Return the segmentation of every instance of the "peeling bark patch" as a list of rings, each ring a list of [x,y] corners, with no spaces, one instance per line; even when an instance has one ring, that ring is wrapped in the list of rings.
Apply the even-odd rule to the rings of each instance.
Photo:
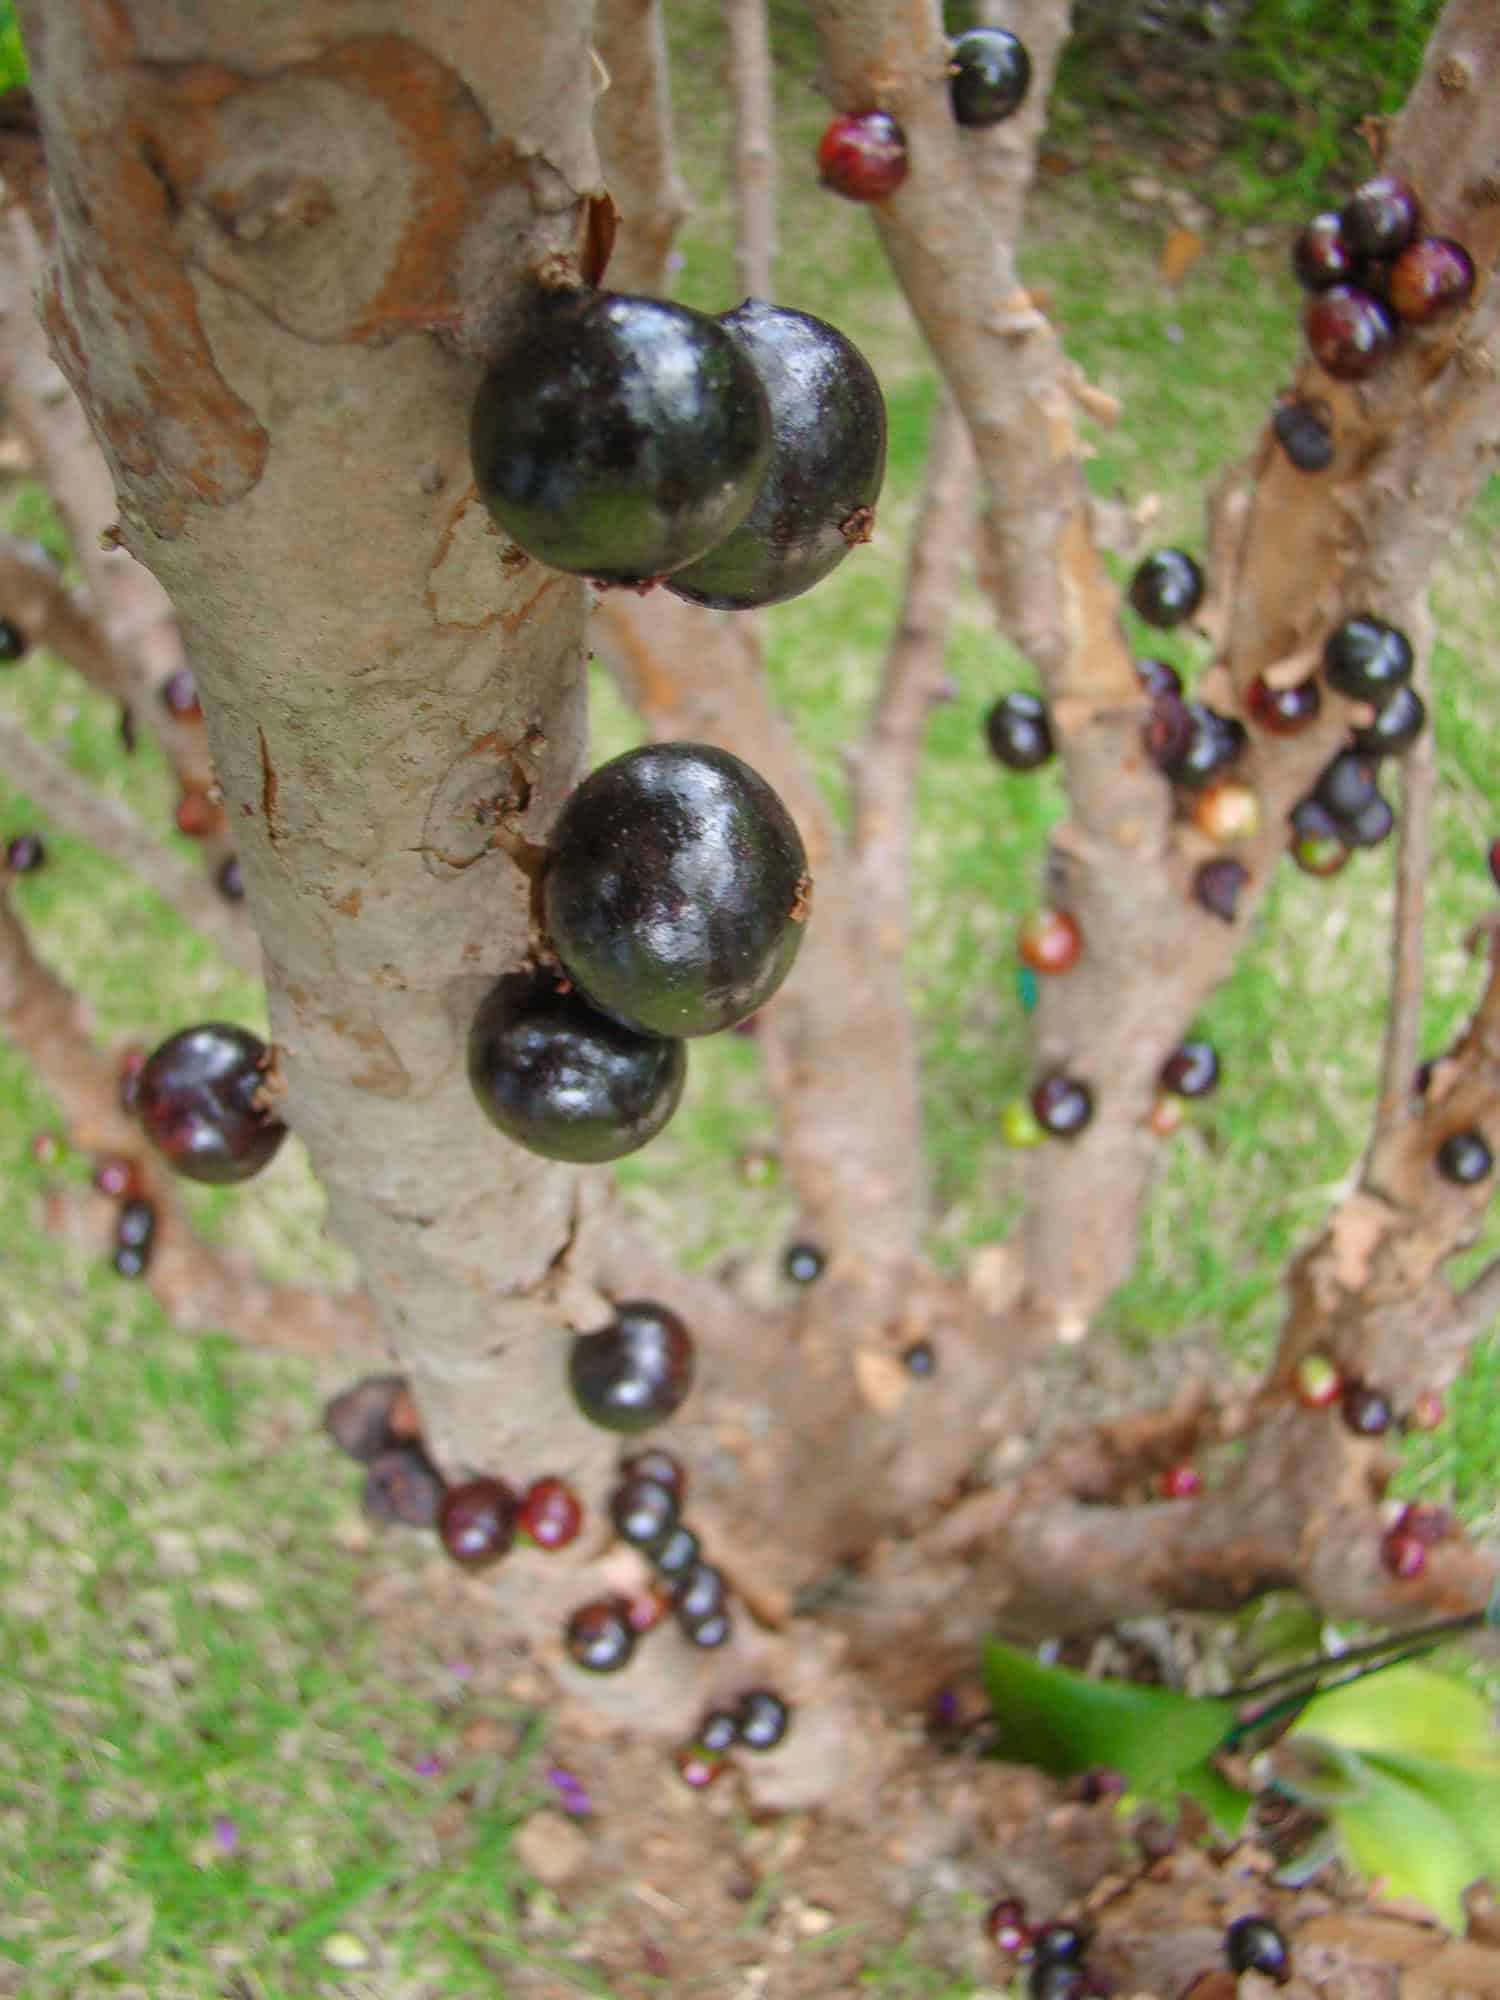
[[[281,834],[276,816],[279,780],[272,764],[264,728],[257,728],[262,776],[261,791],[261,804],[269,841],[273,848],[279,848]]]

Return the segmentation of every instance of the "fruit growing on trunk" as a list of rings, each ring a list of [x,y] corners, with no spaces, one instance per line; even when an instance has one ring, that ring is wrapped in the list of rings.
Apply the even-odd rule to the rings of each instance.
[[[1262,678],[1257,678],[1248,689],[1245,706],[1251,720],[1270,733],[1280,736],[1290,736],[1300,733],[1317,719],[1322,705],[1321,691],[1317,679],[1310,677],[1289,686],[1274,687]]]
[[[1355,274],[1357,255],[1345,236],[1342,220],[1337,211],[1325,211],[1313,217],[1298,234],[1293,245],[1292,268],[1299,283],[1308,290],[1320,290],[1349,281]]]
[[[1054,1137],[1073,1138],[1087,1126],[1093,1115],[1093,1096],[1087,1084],[1062,1072],[1056,1072],[1039,1081],[1031,1093],[1031,1107],[1041,1127]]]
[[[569,1363],[570,1386],[581,1413],[591,1422],[616,1432],[635,1433],[667,1419],[681,1406],[691,1387],[693,1372],[693,1340],[682,1320],[666,1307],[647,1301],[629,1301],[618,1304],[615,1319],[602,1329],[575,1337]]]
[[[1476,279],[1474,262],[1463,246],[1449,238],[1428,235],[1411,244],[1398,255],[1390,269],[1387,284],[1388,302],[1405,323],[1424,325],[1465,307],[1472,295]]]
[[[784,1739],[790,1725],[791,1715],[787,1704],[780,1696],[768,1689],[754,1689],[741,1695],[735,1709],[734,1718],[740,1743],[749,1750],[763,1752],[773,1749]]]
[[[522,1498],[517,1518],[517,1532],[539,1548],[550,1551],[564,1547],[576,1539],[582,1525],[583,1509],[578,1496],[568,1484],[553,1476],[545,1476],[531,1483]]]
[[[592,1601],[574,1610],[565,1629],[564,1645],[574,1663],[588,1671],[601,1673],[618,1671],[627,1665],[635,1650],[636,1636],[621,1599],[612,1598]]]
[[[837,116],[824,131],[816,151],[820,182],[830,190],[857,202],[881,201],[895,192],[906,176],[909,164],[904,133],[895,119],[881,110]]]
[[[1395,345],[1396,325],[1390,310],[1368,292],[1346,285],[1338,285],[1312,296],[1303,310],[1302,327],[1315,361],[1335,380],[1350,382],[1366,379],[1387,361]]]
[[[1220,1062],[1215,1048],[1207,1041],[1191,1039],[1182,1042],[1162,1066],[1160,1080],[1162,1088],[1182,1098],[1195,1099],[1208,1095],[1217,1088],[1220,1078]]]
[[[1356,255],[1385,259],[1397,254],[1416,237],[1421,221],[1420,201],[1411,185],[1393,174],[1379,174],[1360,184],[1340,211],[1341,231]]]
[[[1446,1179],[1458,1185],[1466,1186],[1473,1185],[1487,1177],[1493,1169],[1493,1155],[1483,1135],[1475,1129],[1466,1129],[1447,1135],[1438,1147],[1436,1158],[1439,1170]]]
[[[948,70],[950,99],[955,121],[962,126],[984,128],[1009,119],[1020,107],[1029,91],[1032,69],[1029,53],[1017,36],[1002,28],[977,27],[960,34],[954,41]]]
[[[729,534],[749,512],[771,459],[771,428],[764,390],[745,352],[715,319],[670,301],[605,292],[548,293],[537,300],[525,329],[482,379],[472,411],[471,449],[477,489],[495,521],[524,551],[556,569],[616,584],[644,584],[693,562]]]
[[[145,1135],[175,1171],[191,1179],[218,1185],[243,1181],[263,1169],[277,1153],[288,1128],[268,1110],[264,1086],[271,1053],[255,1034],[231,1024],[208,1022],[181,1031],[164,1041],[145,1061],[135,1085],[135,1104]]]
[[[1279,1930],[1266,1918],[1252,1915],[1238,1919],[1228,1927],[1223,1941],[1229,1969],[1237,1975],[1256,1972],[1279,1981],[1285,1980],[1290,1970],[1290,1954]]]
[[[1054,755],[1054,743],[1045,706],[1038,696],[1023,690],[1015,690],[1001,697],[990,709],[985,720],[985,733],[990,750],[997,760],[1011,769],[1023,772],[1039,768]]]
[[[22,874],[34,872],[42,866],[46,859],[46,847],[40,836],[28,831],[13,837],[7,844],[5,851],[6,866],[12,874]]]
[[[362,1495],[363,1510],[375,1519],[429,1530],[436,1525],[445,1490],[442,1479],[419,1444],[403,1444],[379,1453],[369,1464]]]
[[[1321,473],[1334,461],[1335,449],[1330,413],[1321,401],[1293,400],[1278,404],[1272,416],[1273,431],[1289,462],[1295,469],[1311,474]]]
[[[627,751],[594,771],[570,796],[559,817],[542,889],[548,938],[570,978],[592,1004],[642,1033],[674,1037],[712,1034],[755,1012],[780,987],[800,949],[811,894],[806,855],[795,825],[774,790],[741,759],[710,745],[674,741]]]
[[[482,1568],[497,1562],[513,1547],[521,1506],[517,1495],[504,1481],[482,1476],[448,1488],[437,1517],[439,1538],[448,1556],[466,1568]]]
[[[1076,964],[1082,949],[1081,933],[1075,920],[1066,912],[1043,908],[1024,919],[1018,933],[1017,950],[1022,962],[1038,973],[1054,975],[1065,973]]]
[[[1170,747],[1156,759],[1171,783],[1189,790],[1199,790],[1233,764],[1245,750],[1248,738],[1242,722],[1197,701],[1183,704],[1188,726],[1179,747]],[[1153,707],[1153,720],[1170,711],[1171,697],[1158,697]],[[1152,742],[1148,733],[1148,750]]]
[[[1225,922],[1233,922],[1236,916],[1239,898],[1249,880],[1249,873],[1243,864],[1231,858],[1221,857],[1205,862],[1196,870],[1193,885],[1194,898],[1202,907]]]
[[[649,1554],[665,1545],[678,1524],[678,1501],[671,1490],[648,1479],[632,1477],[616,1490],[610,1501],[611,1519],[621,1539]]]
[[[782,1258],[782,1272],[790,1281],[799,1285],[811,1284],[820,1277],[825,1267],[824,1253],[818,1246],[809,1242],[800,1241],[789,1245]]]
[[[1201,603],[1204,587],[1203,575],[1197,563],[1187,552],[1175,547],[1167,547],[1155,551],[1140,564],[1132,577],[1129,589],[1129,601],[1138,614],[1149,624],[1161,628],[1175,627],[1193,616]]]
[[[1414,664],[1413,650],[1404,632],[1372,614],[1359,614],[1344,621],[1326,640],[1323,655],[1324,674],[1330,686],[1353,699],[1382,706],[1410,681]]]

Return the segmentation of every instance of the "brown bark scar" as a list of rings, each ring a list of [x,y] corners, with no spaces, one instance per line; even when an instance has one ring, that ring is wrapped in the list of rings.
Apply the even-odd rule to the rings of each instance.
[[[263,728],[257,728],[262,776],[261,803],[269,840],[273,848],[279,848],[281,835],[276,816],[279,787],[279,779],[272,764],[267,739]]]

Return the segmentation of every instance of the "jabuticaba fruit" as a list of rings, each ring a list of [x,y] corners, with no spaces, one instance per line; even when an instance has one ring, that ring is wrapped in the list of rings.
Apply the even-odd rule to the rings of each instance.
[[[804,593],[826,577],[858,543],[868,541],[886,464],[887,428],[884,399],[874,372],[858,349],[838,329],[809,314],[751,298],[719,320],[753,365],[764,387],[770,411],[772,446],[769,468],[747,517],[707,554],[672,575],[667,588],[689,601],[717,608],[746,609],[781,602]]]
[[[484,377],[476,396],[471,423],[471,453],[479,492],[495,521],[526,553],[559,570],[614,584],[645,584],[696,560],[732,531],[750,510],[771,459],[771,424],[761,380],[742,345],[713,318],[669,301],[597,291],[549,295],[535,307],[524,330]]]
[[[590,1003],[647,1035],[694,1037],[724,1030],[757,1010],[779,987],[795,960],[804,931],[811,890],[804,847],[787,809],[767,782],[733,753],[704,743],[670,742],[629,750],[595,770],[569,797],[558,819],[542,889],[547,939],[569,978]]]
[[[686,1052],[681,1043],[642,1033],[598,1012],[578,996],[520,974],[503,979],[481,1004],[470,1029],[467,1070],[477,1101],[488,1118],[512,1140],[542,1157],[578,1163],[598,1163],[619,1158],[640,1148],[663,1128],[676,1108],[686,1076]]]

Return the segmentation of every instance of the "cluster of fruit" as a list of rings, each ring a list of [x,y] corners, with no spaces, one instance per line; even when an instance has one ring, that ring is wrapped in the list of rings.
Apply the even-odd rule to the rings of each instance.
[[[544,973],[504,977],[478,1009],[468,1040],[468,1072],[477,1100],[489,1119],[512,1140],[545,1157],[580,1162],[610,1161],[638,1148],[663,1128],[678,1104],[686,1074],[684,1039],[720,1032],[751,1016],[781,986],[800,948],[812,892],[805,851],[795,825],[774,790],[741,759],[712,745],[671,741],[627,751],[595,770],[569,797],[556,822],[540,890],[547,946],[566,979],[561,985]]]
[[[1012,33],[1000,28],[977,27],[960,34],[951,42],[947,74],[951,112],[960,127],[989,128],[1013,116],[1028,95],[1033,68],[1026,46]],[[839,116],[825,129],[816,154],[821,184],[852,201],[871,202],[887,199],[905,180],[909,163],[905,133],[891,114],[876,109]]]
[[[983,1918],[986,1937],[1014,1964],[1030,1964],[1028,1987],[1031,2000],[1089,2000],[1089,1996],[1106,1995],[1113,1990],[1107,1980],[1089,1970],[1086,1961],[1092,1933],[1083,1925],[1058,1920],[1033,1928],[1022,1901],[1010,1897],[993,1903]],[[1280,1931],[1266,1918],[1250,1914],[1231,1923],[1224,1933],[1223,1946],[1227,1967],[1235,1976],[1255,1972],[1282,1984],[1290,1977],[1291,1957]]]
[[[1425,704],[1410,682],[1415,660],[1405,633],[1370,613],[1347,618],[1327,639],[1323,653],[1322,678],[1332,690],[1373,710],[1373,718],[1353,730],[1348,746],[1325,767],[1308,797],[1298,803],[1291,817],[1293,859],[1306,873],[1328,876],[1345,866],[1355,848],[1378,845],[1391,835],[1395,813],[1377,785],[1380,760],[1403,752],[1419,735],[1426,721]],[[1308,689],[1306,721],[1318,712],[1317,682],[1310,680],[1280,692],[1283,701]],[[1279,733],[1294,733],[1301,721]]]
[[[1315,361],[1334,379],[1347,382],[1364,380],[1389,359],[1403,325],[1423,327],[1466,306],[1475,286],[1475,265],[1463,246],[1450,238],[1422,233],[1421,205],[1414,188],[1396,176],[1382,173],[1361,184],[1341,209],[1320,213],[1298,234],[1291,259],[1298,282],[1311,294],[1303,311],[1303,329]]]
[[[1389,1398],[1383,1391],[1355,1378],[1345,1378],[1327,1355],[1312,1351],[1298,1362],[1294,1377],[1295,1396],[1305,1409],[1321,1410],[1339,1406],[1345,1426],[1356,1435],[1370,1437],[1383,1435],[1397,1419]],[[1405,1429],[1434,1430],[1443,1422],[1444,1408],[1441,1397],[1433,1390],[1420,1394],[1402,1420]]]
[[[1381,1540],[1381,1559],[1387,1570],[1398,1579],[1410,1580],[1422,1574],[1426,1567],[1428,1550],[1453,1537],[1457,1531],[1453,1516],[1443,1507],[1424,1503],[1404,1502],[1387,1528]]]
[[[97,1160],[91,1182],[97,1192],[118,1203],[111,1265],[118,1276],[135,1279],[145,1276],[154,1247],[158,1218],[155,1204],[145,1195],[139,1163],[123,1155],[109,1155]]]
[[[523,551],[550,566],[603,584],[645,587],[660,582],[688,601],[719,608],[750,609],[794,598],[824,579],[871,531],[886,459],[886,407],[873,371],[853,344],[822,319],[752,298],[718,319],[662,299],[595,291],[539,292],[523,329],[483,377],[472,412],[471,449],[478,491],[494,519]]]
[[[729,1766],[729,1755],[736,1747],[763,1754],[777,1747],[787,1734],[792,1714],[785,1700],[769,1689],[753,1689],[739,1696],[733,1707],[717,1708],[704,1716],[691,1742],[679,1749],[674,1760],[680,1777],[693,1789],[703,1789],[715,1782]]]

